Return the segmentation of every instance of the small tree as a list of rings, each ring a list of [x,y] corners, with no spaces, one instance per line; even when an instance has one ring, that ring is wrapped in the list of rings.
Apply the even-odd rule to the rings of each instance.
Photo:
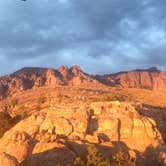
[[[113,157],[113,163],[117,166],[136,166],[136,165],[135,161],[132,161],[129,157],[128,155],[128,157],[125,155],[123,155],[125,154],[120,151],[116,153]]]
[[[46,102],[46,97],[42,96],[41,95],[38,99],[38,104],[42,104]]]
[[[92,145],[88,146],[88,148],[87,162],[86,166],[110,166],[110,160],[104,157],[102,153],[98,151],[98,149],[94,146],[96,145]]]
[[[12,127],[11,119],[12,119],[10,115],[9,114],[4,112],[0,112],[0,137],[2,137],[5,132]]]
[[[63,98],[63,95],[60,93],[58,93],[57,96],[58,102],[61,103]]]
[[[86,162],[82,162],[84,161],[79,157],[76,157],[74,161],[73,166],[110,166],[110,161],[109,159],[104,157],[102,153],[98,151],[98,149],[94,146],[96,145],[91,144],[93,145],[89,145],[87,151]]]
[[[37,107],[36,105],[36,110],[39,111],[41,110],[41,105],[46,102],[46,97],[45,96],[41,96],[38,98]]]
[[[85,166],[85,164],[80,157],[76,157],[74,161],[74,162],[73,166]]]
[[[13,108],[15,108],[15,107],[18,103],[18,99],[14,98],[11,102]]]
[[[39,103],[36,107],[36,111],[40,111],[41,109],[41,105]]]

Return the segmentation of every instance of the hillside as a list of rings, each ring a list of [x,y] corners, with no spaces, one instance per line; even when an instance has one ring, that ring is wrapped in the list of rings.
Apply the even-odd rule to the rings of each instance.
[[[118,73],[98,76],[98,74],[95,78],[101,82],[109,86],[119,86],[125,88],[139,88],[155,90],[162,90],[162,91],[166,89],[166,72],[161,71],[154,67],[147,69],[139,69],[131,71],[126,72],[122,72]]]
[[[0,119],[1,117],[0,130],[1,135],[0,142],[0,166],[53,166],[59,164],[63,166],[72,165],[76,166],[76,162],[79,156],[79,165],[81,161],[85,164],[93,151],[93,158],[102,156],[101,160],[110,161],[112,165],[116,165],[119,160],[125,165],[133,165],[144,166],[153,165],[155,166],[166,165],[166,136],[165,132],[166,128],[166,93],[156,88],[153,84],[148,84],[151,88],[143,85],[145,84],[138,79],[144,79],[149,83],[149,77],[153,77],[152,83],[158,82],[159,78],[164,81],[165,73],[154,68],[145,70],[137,70],[101,76],[96,76],[90,75],[84,72],[77,66],[69,68],[61,65],[57,70],[44,68],[24,68],[10,75],[6,76],[0,78],[2,89],[0,104]],[[140,84],[132,84],[131,81],[136,81]],[[114,79],[116,84],[112,84]],[[99,156],[96,154],[101,153]]]
[[[0,77],[0,97],[3,98],[18,91],[22,91],[39,87],[48,86],[81,86],[86,87],[93,86],[97,87],[106,86],[112,87],[133,88],[138,88],[154,90],[158,90],[162,91],[166,89],[166,72],[161,71],[156,68],[152,68],[143,70],[135,70],[127,72],[123,72],[112,74],[102,75],[98,75],[94,76],[83,72],[79,66],[74,66],[70,68],[65,66],[61,66],[57,69],[37,68],[24,68],[6,76]]]

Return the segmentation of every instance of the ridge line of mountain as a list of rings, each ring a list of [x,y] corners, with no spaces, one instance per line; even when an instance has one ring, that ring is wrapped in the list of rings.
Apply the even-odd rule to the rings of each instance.
[[[74,86],[82,86],[87,87],[91,86],[94,87],[98,86],[103,86],[127,88],[141,88],[153,90],[166,90],[166,72],[161,71],[154,67],[147,69],[138,69],[130,71],[126,71],[112,74],[98,75],[93,75],[86,73],[77,65],[70,67],[65,66],[61,66],[57,69],[50,68],[30,67],[25,67],[11,74],[4,76],[0,77],[0,97],[3,98],[7,96],[12,93],[19,91],[35,88],[43,86],[49,86],[53,87],[61,85]]]

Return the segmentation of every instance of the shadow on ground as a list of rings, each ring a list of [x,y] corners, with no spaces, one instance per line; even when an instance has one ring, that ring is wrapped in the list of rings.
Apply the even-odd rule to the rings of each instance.
[[[24,166],[59,166],[58,163],[62,166],[73,166],[73,161],[74,161],[76,157],[80,157],[83,161],[86,161],[88,144],[84,142],[75,142],[67,140],[66,141],[65,146],[60,148],[58,147],[46,150],[39,153],[36,153],[32,154],[31,158],[26,165],[25,163]],[[136,161],[136,165],[141,166],[164,166],[164,160],[162,155],[161,154],[161,148],[159,147],[154,148],[150,146],[146,148],[145,152],[143,154],[135,150],[131,151],[136,155],[132,157],[130,148],[123,142],[105,142],[101,144],[96,144],[96,148],[105,156],[103,157],[109,158],[111,162],[111,165],[116,166],[116,164],[112,162],[113,160],[113,156],[119,152],[122,152],[126,158],[127,158],[133,161]],[[125,165],[128,166],[132,166],[130,165]],[[165,153],[165,151],[162,152]]]

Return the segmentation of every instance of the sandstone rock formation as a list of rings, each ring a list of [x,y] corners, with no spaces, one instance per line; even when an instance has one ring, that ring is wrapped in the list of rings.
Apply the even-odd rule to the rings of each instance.
[[[8,131],[0,141],[0,151],[12,155],[10,156],[14,156],[20,164],[20,166],[22,166],[26,165],[31,155],[33,147],[33,143],[31,139],[27,133],[25,132],[16,131],[12,130],[14,131]]]
[[[119,86],[125,88],[141,88],[155,90],[166,90],[166,73],[161,71],[154,67],[151,68],[143,70],[139,70],[139,69],[127,72],[122,72],[114,74],[110,74],[102,76],[96,76],[95,78],[100,81],[108,85],[109,86]]]
[[[88,143],[97,143],[99,147],[108,157],[116,147],[126,150],[132,154],[136,151],[143,155],[147,148],[150,147],[161,149],[165,149],[163,139],[156,126],[156,123],[150,118],[140,115],[131,104],[127,103],[113,102],[97,102],[87,106],[66,108],[67,107],[56,107],[54,106],[44,112],[39,113],[21,121],[11,129],[5,133],[3,137],[0,140],[1,151],[15,157],[22,166],[37,166],[42,164],[44,166],[51,166],[55,163],[61,162],[62,166],[72,162],[77,155],[85,158],[86,150]],[[156,159],[160,155],[164,156],[165,152],[159,150]]]
[[[92,110],[94,110],[94,115],[92,116],[89,131],[89,133],[93,133],[94,135],[98,135],[99,138],[103,141],[109,141],[107,140],[116,141],[120,141],[125,142],[127,146],[133,149],[136,149],[140,151],[144,151],[147,146],[152,145],[156,146],[159,142],[157,142],[163,140],[162,139],[160,134],[156,127],[155,121],[149,118],[140,116],[134,108],[129,104],[124,104],[117,102],[111,102],[105,103],[107,102],[102,102],[100,103],[93,103],[91,106]],[[140,140],[144,140],[145,141],[140,141]]]
[[[24,68],[10,75],[0,77],[0,98],[4,98],[10,94],[17,92],[21,90],[22,91],[38,87],[44,86],[48,86],[53,87],[62,85],[77,86],[83,86],[87,87],[92,86],[111,86],[115,87],[134,88],[143,88],[153,90],[166,90],[166,73],[161,71],[156,68],[152,68],[144,70],[135,70],[127,72],[122,72],[114,74],[103,75],[99,75],[93,76],[83,72],[79,66],[74,66],[70,68],[64,66],[60,66],[57,70],[44,68]]]
[[[74,66],[70,68],[63,66],[62,66],[57,69],[58,70],[43,68],[24,68],[15,72],[15,73],[1,77],[0,78],[0,98],[3,98],[13,93],[23,91],[34,88],[44,86],[48,86],[53,87],[61,85],[67,85],[78,86],[83,85],[85,86],[93,84],[98,84],[100,83],[96,80],[90,75],[85,73],[81,70],[79,66]]]

